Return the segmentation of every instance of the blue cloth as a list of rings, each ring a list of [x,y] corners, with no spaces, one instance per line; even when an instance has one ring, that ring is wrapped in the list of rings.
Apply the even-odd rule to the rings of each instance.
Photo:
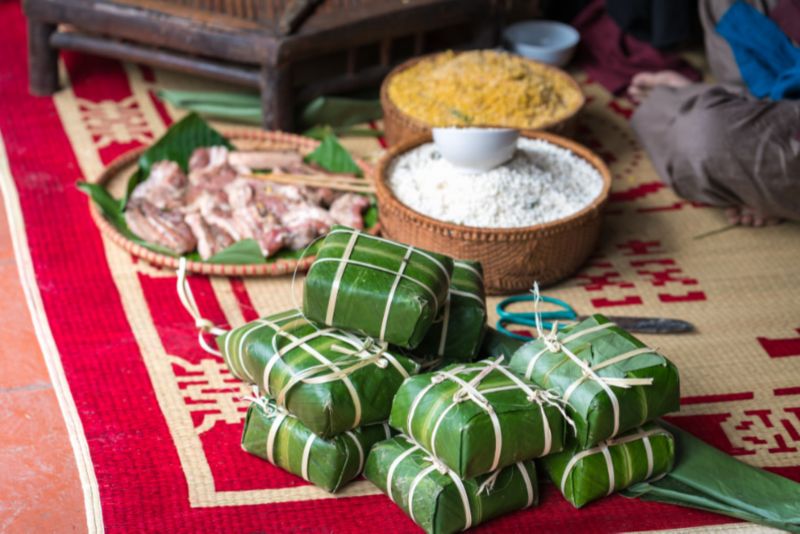
[[[742,77],[751,93],[758,98],[768,97],[775,100],[800,98],[800,51],[774,22],[751,6],[741,1],[731,6],[716,25],[717,32],[725,38],[731,47]]]

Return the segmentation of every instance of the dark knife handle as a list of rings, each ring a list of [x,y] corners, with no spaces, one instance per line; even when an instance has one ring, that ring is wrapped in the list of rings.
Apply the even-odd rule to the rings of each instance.
[[[692,323],[683,320],[670,318],[648,317],[607,316],[608,319],[627,331],[635,333],[664,334],[676,334],[693,332],[696,329]],[[578,320],[584,320],[588,316],[580,316]]]

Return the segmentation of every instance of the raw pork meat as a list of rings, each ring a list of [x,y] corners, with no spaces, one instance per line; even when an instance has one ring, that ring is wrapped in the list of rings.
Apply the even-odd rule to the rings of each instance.
[[[351,193],[341,194],[330,189],[280,184],[253,178],[251,169],[272,168],[273,172],[305,174],[317,171],[304,163],[301,154],[289,152],[230,152],[223,145],[196,149],[190,158],[188,177],[173,161],[161,161],[152,166],[150,176],[134,190],[125,215],[131,230],[144,239],[168,248],[181,255],[196,249],[203,259],[207,259],[232,244],[243,239],[254,239],[266,258],[285,247],[295,250],[303,249],[337,223],[361,229],[363,225],[362,213],[370,203],[367,197]]]

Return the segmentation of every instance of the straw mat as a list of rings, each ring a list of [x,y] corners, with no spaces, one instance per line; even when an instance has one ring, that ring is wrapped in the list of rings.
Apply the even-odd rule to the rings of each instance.
[[[51,98],[33,98],[27,92],[24,19],[16,2],[0,2],[0,54],[5,59],[0,84],[0,175],[22,277],[36,327],[70,433],[85,492],[88,529],[134,532],[284,532],[415,531],[416,526],[370,484],[359,480],[334,497],[241,451],[239,441],[246,404],[239,397],[249,392],[228,373],[222,362],[197,348],[194,323],[177,302],[175,274],[135,260],[101,235],[90,218],[85,197],[74,188],[76,179],[96,176],[116,155],[155,140],[180,114],[155,98],[157,87],[212,89],[211,83],[94,57],[66,54],[61,61],[63,89]],[[616,178],[602,245],[583,273],[545,292],[566,300],[583,313],[667,316],[689,320],[697,326],[697,334],[647,338],[675,361],[681,370],[683,410],[671,420],[741,459],[800,480],[800,291],[799,286],[800,228],[788,224],[766,229],[737,229],[697,239],[699,235],[726,225],[718,210],[682,201],[661,185],[626,124],[631,104],[614,99],[585,77],[580,79],[591,99],[580,124],[579,139],[607,159]],[[543,485],[542,506],[488,523],[484,529],[497,532],[585,530],[632,531],[732,525],[727,517],[613,497],[576,512],[550,485]],[[190,282],[204,315],[218,324],[232,326],[294,305],[289,278],[253,280],[193,277]],[[381,150],[376,140],[347,140],[351,150],[369,159]]]

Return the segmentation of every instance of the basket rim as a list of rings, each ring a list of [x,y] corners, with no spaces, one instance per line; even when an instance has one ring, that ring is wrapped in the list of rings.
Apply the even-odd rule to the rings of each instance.
[[[435,52],[409,59],[393,68],[384,79],[380,88],[380,99],[385,115],[387,111],[400,117],[416,129],[425,130],[430,130],[433,126],[402,111],[389,97],[388,88],[395,76],[421,62],[441,55],[448,52]],[[566,80],[580,96],[580,101],[569,113],[559,118],[549,120],[535,128],[516,128],[523,132],[530,132],[549,129],[573,119],[582,110],[586,103],[586,95],[578,82],[568,73],[560,68],[503,50],[485,49],[478,50],[489,50],[497,53],[510,55],[548,71]],[[473,125],[474,126],[504,128],[511,127],[507,125],[488,124]],[[453,51],[457,55],[469,52],[474,52],[475,50]]]
[[[432,134],[421,134],[398,144],[388,149],[375,168],[375,183],[379,204],[385,203],[389,208],[398,212],[404,218],[417,224],[440,230],[449,235],[456,235],[473,241],[495,239],[508,240],[540,235],[549,231],[557,232],[570,228],[599,211],[607,201],[610,193],[612,178],[611,173],[604,161],[592,150],[574,141],[552,133],[539,131],[521,131],[521,136],[531,139],[541,139],[566,149],[585,160],[597,170],[603,181],[603,186],[598,196],[580,210],[572,214],[553,221],[523,227],[497,228],[462,225],[436,219],[416,211],[399,200],[387,183],[388,175],[387,169],[396,157],[423,144],[432,142]]]
[[[221,264],[190,260],[186,262],[187,271],[197,274],[221,276],[279,276],[295,272],[306,272],[315,259],[314,255],[296,259],[281,259],[270,263],[232,264]],[[177,269],[180,262],[180,257],[168,255],[151,250],[130,240],[121,233],[106,219],[90,197],[88,200],[90,215],[101,232],[109,238],[113,243],[134,256],[142,259],[155,266]],[[320,141],[294,134],[277,131],[267,131],[243,127],[224,127],[219,129],[223,136],[231,140],[253,140],[277,143],[284,142],[302,150],[312,150],[318,146]],[[149,146],[142,146],[130,150],[114,158],[91,183],[104,186],[117,176],[124,168],[134,163]],[[361,159],[355,159],[356,163],[363,170],[366,180],[373,176],[371,167]],[[370,229],[370,233],[379,233],[380,223]]]

